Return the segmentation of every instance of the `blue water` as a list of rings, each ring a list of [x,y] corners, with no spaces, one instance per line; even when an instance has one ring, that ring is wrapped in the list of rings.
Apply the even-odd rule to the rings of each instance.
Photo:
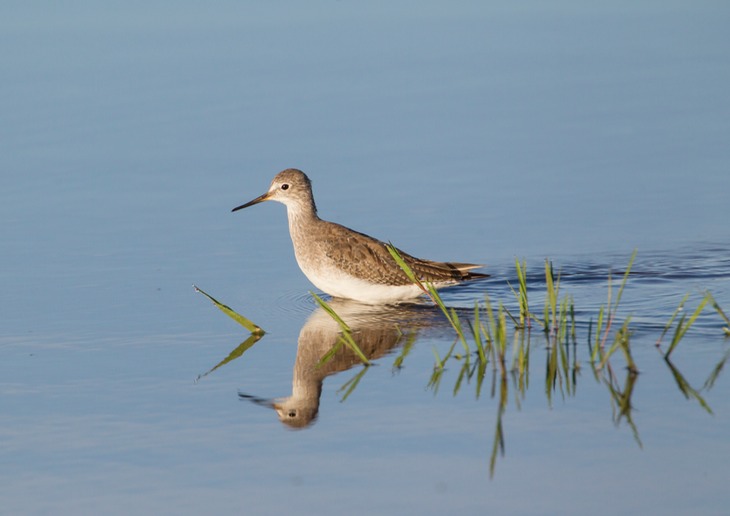
[[[505,513],[724,512],[729,500],[726,488],[730,404],[722,371],[711,388],[702,386],[729,351],[721,317],[711,308],[705,310],[672,356],[672,363],[713,411],[686,397],[654,344],[685,293],[691,294],[684,311],[691,315],[707,288],[730,314],[730,192],[729,7],[718,2],[575,3],[377,3],[321,2],[268,4],[224,2],[3,3],[0,7],[0,285],[0,414],[0,497],[10,513],[312,513]],[[573,295],[579,320],[575,387],[544,387],[548,348],[540,331],[533,331],[529,385],[523,395],[510,380],[503,424],[505,450],[489,473],[501,388],[490,367],[478,398],[474,380],[453,393],[460,365],[448,365],[437,392],[428,387],[436,353],[445,355],[454,336],[438,312],[428,307],[372,318],[361,327],[380,331],[395,319],[416,338],[401,370],[392,367],[404,344],[385,330],[382,355],[344,402],[341,387],[362,370],[357,366],[324,377],[316,419],[305,429],[291,432],[263,402],[239,400],[239,392],[267,401],[290,395],[302,334],[315,309],[310,285],[295,265],[283,207],[269,203],[232,214],[230,209],[264,192],[274,174],[285,167],[299,167],[311,175],[321,216],[387,240],[418,257],[486,263],[491,279],[444,293],[448,304],[467,310],[486,293],[514,310],[514,257],[527,260],[532,307],[542,315],[545,257],[561,274],[561,293]],[[587,328],[607,299],[610,270],[615,294],[633,249],[639,250],[617,317],[632,317],[632,354],[640,370],[632,395],[634,429],[614,412],[608,385],[590,371]],[[199,379],[245,341],[247,334],[191,288],[194,283],[261,325],[268,333],[245,353]],[[612,359],[615,385],[624,390],[627,378],[620,352]]]

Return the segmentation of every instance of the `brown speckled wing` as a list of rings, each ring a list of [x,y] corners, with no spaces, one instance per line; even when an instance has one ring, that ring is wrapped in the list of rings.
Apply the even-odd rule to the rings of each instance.
[[[411,283],[407,276],[397,265],[388,251],[384,243],[365,234],[353,231],[333,223],[328,223],[328,231],[324,231],[320,236],[322,248],[326,250],[326,256],[339,267],[347,271],[352,275],[372,283],[386,285],[407,285]],[[453,283],[488,276],[483,274],[469,272],[469,270],[482,266],[474,264],[438,262],[416,258],[400,250],[399,252],[406,262],[421,280],[436,283]],[[347,240],[342,240],[343,228],[348,235]]]

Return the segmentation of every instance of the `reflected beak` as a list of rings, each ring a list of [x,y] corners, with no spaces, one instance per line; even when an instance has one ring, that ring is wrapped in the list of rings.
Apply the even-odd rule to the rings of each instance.
[[[277,404],[272,400],[267,399],[239,392],[238,395],[240,399],[245,399],[257,405],[265,407],[277,409]]]
[[[269,199],[269,192],[266,193],[254,199],[249,202],[232,209],[232,212],[249,207],[267,200]]]

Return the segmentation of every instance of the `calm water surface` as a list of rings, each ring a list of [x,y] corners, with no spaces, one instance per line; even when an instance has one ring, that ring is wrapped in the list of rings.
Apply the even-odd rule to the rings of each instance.
[[[646,512],[724,514],[727,506],[730,409],[725,363],[730,347],[720,316],[711,307],[704,311],[667,363],[653,345],[686,292],[690,315],[708,288],[725,312],[730,314],[730,192],[729,7],[716,2],[589,5],[571,2],[443,6],[437,3],[358,4],[324,1],[273,5],[240,2],[71,4],[7,2],[0,7],[0,197],[0,310],[3,331],[0,335],[0,497],[5,511],[15,514],[168,513],[483,513],[522,514]],[[527,260],[532,307],[542,314],[545,258],[549,257],[576,306],[577,342],[568,346],[568,368],[551,377],[549,363],[555,352],[538,329],[529,334],[530,366],[527,376],[502,378],[490,362],[482,381],[458,379],[464,360],[450,360],[438,383],[433,383],[434,351],[443,358],[455,337],[440,313],[428,305],[372,309],[337,303],[377,365],[365,370],[344,352],[321,370],[310,366],[336,339],[336,328],[308,294],[312,288],[295,265],[282,205],[266,204],[231,215],[230,209],[264,192],[275,172],[294,165],[312,176],[320,215],[392,242],[419,257],[488,263],[489,280],[446,291],[443,298],[466,318],[485,293],[514,311],[514,257]],[[613,295],[634,248],[639,250],[617,317],[632,317],[631,351],[641,374],[630,376],[619,351],[608,370],[594,375],[587,342],[589,325],[607,299],[609,270],[613,273]],[[268,333],[257,343],[192,288],[194,283],[262,326]]]

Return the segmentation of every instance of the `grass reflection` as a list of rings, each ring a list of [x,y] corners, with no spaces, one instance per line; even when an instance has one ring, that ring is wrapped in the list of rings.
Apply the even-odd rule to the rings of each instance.
[[[195,381],[197,382],[204,377],[212,373],[216,370],[234,360],[240,357],[257,342],[262,338],[262,334],[251,334],[248,338],[231,351],[227,357],[222,360],[208,371],[199,375]]]
[[[607,388],[611,398],[611,402],[613,413],[613,421],[618,427],[623,419],[631,429],[635,440],[640,447],[643,447],[636,424],[633,420],[632,413],[633,406],[631,400],[638,375],[630,370],[627,370],[623,388],[621,388],[617,378],[610,369],[603,374],[602,381]]]

